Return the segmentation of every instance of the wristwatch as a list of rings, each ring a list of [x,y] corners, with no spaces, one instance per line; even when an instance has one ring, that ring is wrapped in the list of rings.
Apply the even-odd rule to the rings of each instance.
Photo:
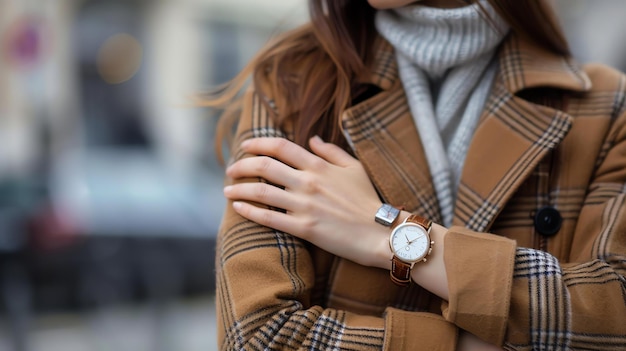
[[[383,203],[376,213],[375,217],[375,221],[385,226],[391,226],[395,221],[400,213],[400,210],[387,203]]]
[[[411,270],[416,263],[421,261],[426,262],[428,256],[432,251],[432,246],[434,243],[430,238],[430,232],[432,225],[432,221],[417,215],[412,214],[401,223],[394,227],[390,235],[389,243],[393,255],[390,276],[391,280],[398,285],[403,286],[408,286],[411,281]]]

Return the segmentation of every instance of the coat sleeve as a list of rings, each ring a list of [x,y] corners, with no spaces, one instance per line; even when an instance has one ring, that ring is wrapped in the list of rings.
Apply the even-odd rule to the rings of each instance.
[[[219,231],[216,252],[216,298],[218,337],[218,346],[222,350],[310,349],[319,350],[455,350],[458,328],[438,314],[409,312],[388,308],[383,316],[367,316],[311,304],[311,291],[315,283],[315,274],[311,254],[304,243],[296,237],[264,227],[240,217],[228,203]],[[246,96],[234,143],[238,146],[244,139],[264,136],[285,137],[283,132],[273,127],[270,117],[259,95],[251,91]],[[235,146],[231,151],[231,159],[245,158]],[[259,181],[254,178],[244,181]]]
[[[543,251],[517,247],[514,242],[491,234],[475,233],[463,228],[451,228],[445,239],[445,261],[449,279],[450,299],[444,306],[444,318],[490,342],[517,350],[626,350],[626,114],[621,108],[608,133],[575,227],[569,260],[561,261]],[[461,262],[480,262],[486,258],[493,260],[479,269],[469,269]]]

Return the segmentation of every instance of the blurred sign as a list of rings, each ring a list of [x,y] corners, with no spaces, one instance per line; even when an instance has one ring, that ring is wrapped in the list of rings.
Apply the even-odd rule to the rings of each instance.
[[[3,39],[3,55],[7,57],[7,61],[14,67],[22,69],[27,69],[32,67],[41,62],[46,50],[44,43],[46,42],[45,37],[49,35],[46,29],[43,19],[33,16],[25,16],[16,20],[14,24],[10,25]]]

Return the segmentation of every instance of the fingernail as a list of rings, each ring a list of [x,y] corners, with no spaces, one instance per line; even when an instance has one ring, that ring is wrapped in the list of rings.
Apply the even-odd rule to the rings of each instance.
[[[324,143],[324,142],[320,136],[316,135],[311,138],[313,142],[314,141],[318,143]]]
[[[227,186],[223,188],[224,195],[225,194],[227,194],[231,192],[232,190],[232,186]]]
[[[250,144],[250,140],[248,139],[244,140],[241,144],[241,147],[244,148],[245,148]]]
[[[240,210],[242,206],[242,203],[237,201],[235,203],[234,201],[232,205],[235,210]]]

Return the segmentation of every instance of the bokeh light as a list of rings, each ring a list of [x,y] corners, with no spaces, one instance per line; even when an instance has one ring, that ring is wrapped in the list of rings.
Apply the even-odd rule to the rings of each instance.
[[[140,42],[134,37],[126,33],[119,33],[107,39],[100,48],[97,57],[97,69],[102,79],[109,84],[119,84],[128,81],[138,72],[141,67],[143,54],[143,48]]]

